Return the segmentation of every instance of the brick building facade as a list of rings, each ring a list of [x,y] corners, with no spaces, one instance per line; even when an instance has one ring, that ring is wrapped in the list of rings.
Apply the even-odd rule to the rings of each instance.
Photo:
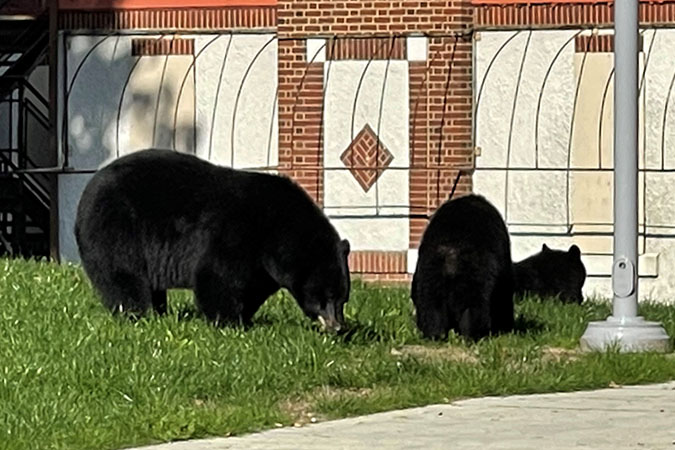
[[[611,206],[613,1],[605,0],[375,0],[371,1],[211,0],[59,0],[59,126],[58,223],[61,258],[78,260],[72,230],[76,203],[88,176],[107,160],[149,146],[174,148],[235,168],[281,172],[296,179],[325,211],[342,236],[351,240],[350,270],[366,279],[408,281],[416,265],[416,249],[429,217],[458,183],[456,195],[474,191],[485,195],[503,213],[511,234],[514,259],[534,253],[544,243],[559,247],[578,244],[589,272],[588,293],[607,293],[611,255]],[[675,257],[669,254],[675,231],[675,214],[665,200],[675,189],[669,148],[675,148],[670,97],[674,87],[670,50],[675,43],[675,0],[640,1],[641,35],[641,246],[640,274],[644,292],[658,294],[675,286],[675,280],[659,274],[675,271]],[[45,1],[19,2],[12,0],[4,5],[14,13],[31,13],[45,6]]]
[[[472,13],[469,1],[393,1],[303,2],[285,0],[278,3],[279,67],[279,104],[280,168],[296,178],[321,204],[323,172],[321,156],[324,64],[307,60],[306,39],[318,36],[327,36],[328,58],[366,60],[406,58],[406,36],[428,36],[425,61],[409,61],[409,129],[410,143],[409,201],[411,214],[409,232],[410,248],[416,248],[427,221],[424,217],[448,196],[458,168],[470,168],[472,163],[471,122],[472,74],[471,30]],[[352,271],[370,278],[404,280],[408,278],[407,251],[355,251],[349,263]],[[459,186],[459,192],[470,191],[470,177],[465,177]]]
[[[350,222],[352,230],[364,224],[376,231],[384,223],[381,239],[387,241],[387,234],[397,234],[396,243],[378,244],[379,236],[369,242],[366,230],[353,246],[350,263],[351,271],[368,279],[407,281],[414,266],[415,251],[429,216],[451,191],[459,170],[463,170],[456,193],[470,192],[473,161],[472,130],[472,7],[469,1],[372,1],[210,0],[187,2],[164,0],[121,0],[117,1],[61,0],[59,24],[63,34],[110,33],[162,33],[157,37],[133,37],[134,56],[185,55],[189,49],[197,59],[202,50],[190,33],[228,33],[232,36],[271,33],[276,36],[277,65],[278,161],[270,167],[296,179],[337,223],[338,229],[350,239],[349,232],[340,229],[340,221]],[[358,86],[366,86],[371,72],[383,73],[381,94],[365,88],[354,97],[352,116],[357,116],[357,96],[360,105],[373,109],[379,94],[380,112],[355,125],[352,118],[351,144],[331,144],[335,134],[327,123],[335,123],[330,105],[341,103],[344,110],[352,108],[352,99],[332,99],[330,84],[340,84],[340,71],[347,73],[362,70]],[[359,213],[347,220],[340,212],[367,198],[377,204],[370,213]],[[331,173],[350,173],[351,200],[339,197],[340,182],[331,182]],[[396,134],[392,120],[407,125],[404,142],[388,143],[385,134]],[[404,82],[402,97],[390,90],[385,97],[385,80]],[[388,207],[379,207],[389,190],[397,190],[398,199]],[[338,199],[334,217],[329,214],[331,199]],[[163,36],[174,40],[170,44],[150,42]],[[337,155],[329,155],[329,146],[341,145]],[[406,98],[407,103],[394,107],[383,104],[390,103]],[[387,187],[386,182],[395,173],[398,178]],[[353,89],[354,80],[345,83]]]
[[[497,205],[509,226],[513,259],[518,260],[538,251],[543,243],[555,248],[567,248],[574,243],[580,248],[588,276],[583,290],[586,296],[612,297],[611,270],[613,258],[614,45],[613,38],[614,2],[594,0],[542,1],[503,0],[473,0],[474,64],[474,138],[479,152],[474,169],[473,188]],[[670,0],[658,1],[644,0],[639,3],[639,122],[639,219],[638,230],[640,299],[669,299],[675,283],[672,273],[675,266],[675,214],[671,214],[672,199],[667,193],[675,189],[675,178],[672,171],[674,132],[671,95],[675,84],[675,61],[671,56],[675,38],[675,3]]]

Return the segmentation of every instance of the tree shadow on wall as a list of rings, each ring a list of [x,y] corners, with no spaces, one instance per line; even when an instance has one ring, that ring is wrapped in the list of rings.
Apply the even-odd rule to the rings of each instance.
[[[170,149],[191,153],[195,152],[195,137],[198,131],[195,119],[195,68],[193,55],[166,55],[166,45],[160,48],[157,36],[111,35],[107,36],[66,36],[69,50],[66,70],[68,74],[67,124],[64,128],[64,143],[69,153],[69,164],[76,169],[96,169],[109,160],[142,148],[155,147]],[[143,47],[133,40],[147,43],[146,54],[138,54],[137,47]],[[172,38],[161,39],[171,42]]]

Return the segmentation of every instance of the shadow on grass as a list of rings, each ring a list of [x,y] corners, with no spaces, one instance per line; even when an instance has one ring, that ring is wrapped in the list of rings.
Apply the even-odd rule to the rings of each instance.
[[[254,316],[250,322],[225,322],[215,323],[208,320],[204,314],[200,312],[194,304],[185,304],[170,309],[169,315],[176,317],[179,322],[201,322],[217,328],[232,329],[240,329],[245,331],[249,331],[258,328],[270,328],[279,327],[282,323],[284,327],[305,328],[320,330],[319,324],[311,322],[305,318],[294,314],[282,319],[275,314],[269,314],[265,311],[258,311]]]
[[[372,342],[373,341],[381,340],[381,336],[373,327],[355,322],[350,323],[342,330],[338,334],[342,341],[346,343],[360,344],[368,341]]]
[[[542,321],[519,314],[515,317],[514,324],[513,333],[517,335],[532,334],[541,334],[545,329],[544,323]]]
[[[355,322],[349,322],[345,329],[341,330],[338,335],[343,342],[347,344],[366,344],[374,342],[380,342],[399,341],[402,334],[401,330],[397,331],[388,329],[383,329],[367,324]],[[517,336],[542,334],[546,329],[544,322],[535,318],[529,317],[520,314],[515,317],[513,331],[505,334],[512,334]],[[469,344],[476,342],[465,338],[451,331],[448,336],[440,339],[425,339],[415,331],[417,327],[413,327],[412,336],[409,336],[413,341],[430,343],[439,342],[449,342]]]
[[[182,305],[177,307],[170,310],[170,314],[176,315],[179,321],[193,321],[195,320],[206,321],[205,317],[198,311],[194,305]]]
[[[403,334],[408,335],[412,332],[412,341],[435,342],[431,340],[425,340],[415,332],[416,327],[412,326],[413,330],[400,330],[378,327],[371,323],[359,322],[353,319],[348,320],[344,328],[334,335],[345,344],[363,345],[371,343],[378,343],[394,341],[399,341]],[[543,333],[546,329],[543,321],[519,313],[514,319],[513,335],[535,335]],[[250,324],[219,324],[218,327],[229,328],[242,328],[247,331],[257,328],[270,328],[279,326],[281,319],[275,314],[269,315],[262,311],[262,314],[256,314]],[[184,304],[171,309],[169,314],[176,316],[179,321],[189,322],[194,321],[207,322],[206,318],[201,314],[193,304]],[[310,329],[318,333],[331,333],[323,330],[318,322],[313,322],[305,318],[294,315],[283,320],[284,326]],[[448,336],[440,341],[453,341],[452,337]],[[462,338],[458,336],[454,339],[463,342]]]
[[[369,323],[363,323],[355,321],[349,321],[344,329],[338,333],[338,337],[346,344],[354,344],[359,345],[363,344],[389,342],[400,341],[409,341],[411,337],[413,341],[418,341],[419,336],[410,336],[410,331],[403,325],[400,329],[390,328],[381,328]]]

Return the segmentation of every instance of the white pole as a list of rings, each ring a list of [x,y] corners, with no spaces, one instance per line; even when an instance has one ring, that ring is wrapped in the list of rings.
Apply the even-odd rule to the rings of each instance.
[[[614,117],[614,258],[612,277],[614,295],[613,310],[613,317],[637,318],[638,264],[637,244],[638,234],[638,72],[638,0],[617,0],[615,4],[615,74],[614,97],[615,112]]]
[[[638,0],[615,0],[614,5],[615,20],[614,49],[615,62],[614,109],[614,258],[612,274],[613,304],[613,314],[606,321],[590,323],[580,342],[583,350],[604,350],[613,345],[617,345],[621,351],[670,351],[670,340],[660,323],[646,321],[638,315],[638,127],[638,41],[639,37]]]

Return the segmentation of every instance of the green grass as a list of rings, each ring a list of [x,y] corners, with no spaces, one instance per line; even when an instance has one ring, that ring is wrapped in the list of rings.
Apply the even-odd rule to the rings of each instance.
[[[588,320],[603,319],[609,314],[609,304],[591,302],[581,306],[526,299],[517,305],[519,332],[468,345],[455,337],[444,343],[423,342],[414,326],[407,288],[388,288],[356,283],[345,312],[352,332],[340,337],[321,333],[304,317],[292,299],[281,293],[266,303],[250,329],[211,327],[195,314],[190,292],[172,292],[168,317],[152,317],[133,323],[111,316],[101,305],[80,268],[0,258],[0,448],[11,449],[113,449],[164,441],[241,433],[307,421],[311,415],[319,420],[447,401],[465,397],[571,390],[621,384],[656,382],[675,378],[675,358],[668,354],[580,354],[574,350]],[[675,307],[652,304],[640,308],[645,318],[662,321],[670,336],[675,336]]]

